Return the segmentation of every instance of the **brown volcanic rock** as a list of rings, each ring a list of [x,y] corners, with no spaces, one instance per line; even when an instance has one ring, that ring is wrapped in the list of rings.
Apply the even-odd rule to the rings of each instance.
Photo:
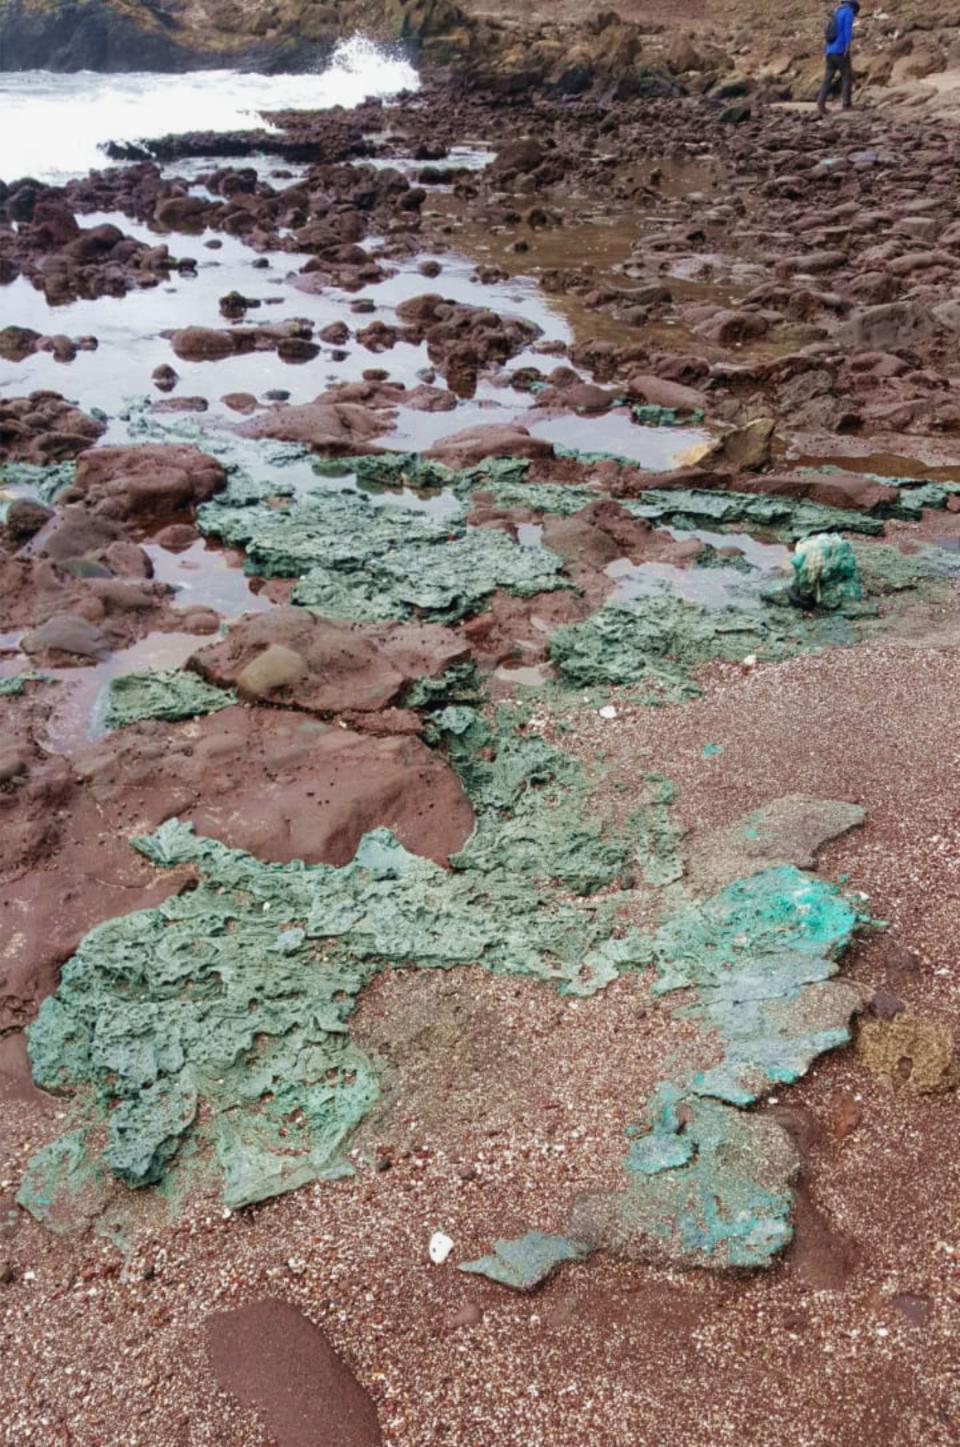
[[[473,811],[452,770],[414,736],[377,737],[334,727],[312,737],[309,758],[293,776],[257,786],[248,784],[207,798],[190,814],[198,830],[262,858],[287,862],[295,858],[343,866],[351,860],[363,835],[380,826],[389,828],[408,849],[444,864],[465,842],[473,828]]]
[[[463,843],[473,826],[473,811],[450,767],[415,738],[373,738],[286,712],[237,706],[183,726],[141,724],[111,735],[75,756],[75,771],[88,782],[88,798],[121,835],[150,831],[173,814],[192,820],[198,831],[271,861],[298,859],[342,865],[351,859],[364,832],[381,825],[391,828],[407,848],[442,862]],[[118,821],[132,813],[133,829]]]
[[[382,1440],[374,1401],[343,1360],[334,1351],[324,1334],[291,1303],[276,1298],[256,1301],[236,1309],[211,1315],[205,1322],[207,1348],[214,1376],[221,1388],[258,1413],[278,1447],[378,1447]]]
[[[582,621],[598,604],[571,590],[561,590],[523,599],[499,590],[493,594],[486,611],[467,621],[463,631],[470,641],[474,651],[486,664],[494,666],[507,660],[529,664],[547,660],[550,635],[561,625]]]
[[[375,413],[365,406],[352,403],[333,403],[319,399],[303,405],[273,407],[237,429],[240,435],[253,438],[265,438],[305,444],[319,451],[328,451],[335,455],[349,455],[370,450],[368,443],[389,429],[389,415]]]
[[[23,397],[0,400],[0,461],[14,461],[44,464],[75,458],[82,451],[92,446],[104,430],[105,424],[85,414],[54,392],[39,391]]]
[[[541,335],[540,327],[522,318],[501,316],[488,308],[478,307],[444,298],[437,294],[425,294],[401,301],[396,308],[397,319],[404,324],[403,339],[415,342],[425,341],[430,359],[447,377],[452,386],[456,382],[469,389],[480,369],[490,364],[502,364],[524,350]]]
[[[107,548],[73,551],[63,564],[49,557],[22,553],[12,556],[0,550],[0,614],[8,627],[36,630],[28,645],[39,655],[66,643],[81,645],[80,649],[70,648],[74,662],[80,657],[95,659],[101,652],[121,647],[152,631],[183,627],[180,617],[170,606],[172,591],[168,585],[151,580],[147,574],[150,559],[135,544],[111,543]],[[61,621],[53,631],[46,624],[59,617]],[[145,566],[138,574],[134,569],[138,562]],[[64,617],[73,621],[62,625]]]
[[[191,445],[150,445],[96,448],[79,461],[74,485],[65,496],[65,500],[81,500],[102,516],[121,518],[143,515],[164,516],[195,506],[213,496],[224,485],[226,474],[220,462]]]
[[[216,685],[236,688],[242,698],[284,704],[326,715],[349,710],[361,713],[376,712],[398,701],[408,684],[417,677],[434,676],[469,658],[469,647],[449,629],[433,624],[364,625],[329,621],[292,605],[242,617],[224,638],[193,655],[188,665]]]
[[[193,326],[175,331],[171,338],[171,347],[179,359],[187,361],[217,361],[233,355],[241,355],[259,351],[276,351],[288,360],[307,360],[317,355],[319,348],[312,343],[313,329],[311,322],[300,320],[292,320],[279,323],[219,329]]]
[[[553,445],[545,439],[531,435],[527,429],[517,424],[486,424],[469,428],[445,438],[423,454],[428,459],[439,462],[457,470],[473,466],[490,457],[551,458],[554,453]]]
[[[619,502],[603,498],[570,516],[546,515],[543,526],[543,545],[570,563],[601,569],[616,559],[627,558],[634,562],[649,561],[680,561],[688,555],[688,550],[668,533],[655,530],[648,521],[633,517]]]
[[[864,475],[838,472],[834,473],[761,474],[747,476],[739,475],[733,479],[732,485],[736,490],[768,494],[806,500],[826,506],[869,513],[896,502],[897,488],[879,483]]]

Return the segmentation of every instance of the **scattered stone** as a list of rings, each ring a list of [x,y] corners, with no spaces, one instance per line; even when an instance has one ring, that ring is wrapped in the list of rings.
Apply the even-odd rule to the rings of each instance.
[[[54,657],[59,654],[68,655],[72,658],[94,659],[104,656],[109,650],[108,642],[100,629],[86,619],[75,614],[64,613],[54,615],[40,627],[29,630],[21,637],[20,646],[24,652],[33,656],[45,656]]]

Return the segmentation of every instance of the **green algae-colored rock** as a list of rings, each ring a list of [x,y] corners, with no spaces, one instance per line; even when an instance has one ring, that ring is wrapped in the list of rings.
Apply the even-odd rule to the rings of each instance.
[[[818,533],[845,531],[880,536],[884,529],[883,520],[866,514],[773,495],[699,489],[652,489],[641,493],[637,499],[624,504],[634,515],[685,530],[705,529],[713,531],[727,529],[769,532],[789,541]]]
[[[244,1204],[344,1170],[341,1147],[378,1096],[374,1067],[350,1039],[348,1022],[362,988],[384,967],[447,968],[477,964],[496,973],[532,975],[572,995],[591,995],[640,960],[634,937],[612,938],[613,903],[594,905],[579,897],[610,882],[626,866],[635,843],[581,819],[588,784],[579,765],[540,738],[523,736],[518,721],[504,710],[491,727],[473,707],[457,703],[435,714],[437,737],[454,741],[451,754],[476,802],[478,830],[450,871],[409,853],[383,828],[364,837],[352,862],[344,867],[266,864],[170,821],[136,846],[159,868],[192,864],[200,875],[199,887],[153,908],[107,922],[87,935],[28,1033],[34,1078],[47,1088],[68,1091],[88,1086],[108,1122],[104,1165],[129,1186],[164,1181],[188,1137],[206,1135],[222,1172],[227,1204]],[[457,675],[452,688],[473,681]]]
[[[237,702],[236,694],[207,683],[197,675],[183,670],[168,670],[135,673],[118,676],[110,681],[107,692],[106,728],[117,729],[147,719],[180,720],[221,710]]]
[[[520,1238],[495,1240],[490,1255],[474,1261],[463,1263],[458,1267],[462,1272],[482,1275],[494,1281],[518,1290],[531,1290],[544,1281],[564,1262],[583,1262],[589,1254],[589,1246],[566,1237],[536,1232],[531,1232]]]

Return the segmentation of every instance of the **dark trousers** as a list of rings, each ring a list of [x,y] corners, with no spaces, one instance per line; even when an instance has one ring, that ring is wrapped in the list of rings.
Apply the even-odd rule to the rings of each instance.
[[[818,99],[818,106],[822,110],[838,77],[840,81],[843,109],[850,109],[852,102],[853,75],[850,54],[844,55],[826,55],[825,60],[825,73]]]

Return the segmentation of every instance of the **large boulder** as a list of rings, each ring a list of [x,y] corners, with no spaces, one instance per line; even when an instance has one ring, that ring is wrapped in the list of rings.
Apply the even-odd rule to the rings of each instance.
[[[231,627],[226,637],[192,655],[188,666],[218,686],[236,688],[240,696],[249,700],[294,706],[321,714],[376,712],[398,702],[413,679],[432,677],[469,658],[469,646],[450,630],[435,624],[396,624],[374,625],[329,621],[298,607],[279,607],[265,613],[246,615]]]
[[[65,496],[67,500],[81,500],[103,517],[124,518],[136,516],[165,517],[206,501],[224,485],[226,474],[220,462],[191,445],[149,445],[95,448],[79,461],[74,484]]]

